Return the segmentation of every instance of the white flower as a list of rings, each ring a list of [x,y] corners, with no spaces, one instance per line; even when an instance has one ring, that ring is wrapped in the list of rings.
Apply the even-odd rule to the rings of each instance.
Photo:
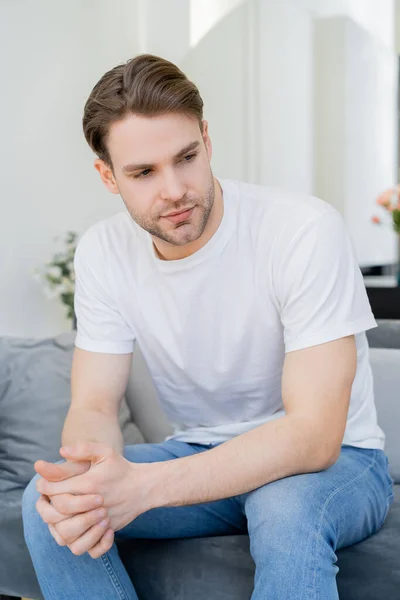
[[[70,293],[74,292],[74,286],[70,279],[67,277],[63,277],[61,283],[62,288],[63,286],[63,292],[66,293]]]
[[[44,288],[44,295],[49,299],[53,299],[57,297],[58,297],[58,291],[55,289]]]
[[[58,266],[53,266],[48,269],[47,274],[52,277],[56,278],[60,278],[62,274],[62,269]]]

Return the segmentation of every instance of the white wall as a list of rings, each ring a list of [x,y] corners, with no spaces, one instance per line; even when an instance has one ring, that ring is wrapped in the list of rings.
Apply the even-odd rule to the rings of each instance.
[[[244,0],[190,0],[190,45],[194,46],[221,20],[230,12],[244,2]]]
[[[0,278],[2,282],[0,313],[0,335],[30,336],[37,337],[55,334],[71,327],[60,302],[47,300],[39,286],[31,277],[32,268],[43,265],[60,247],[51,240],[56,235],[63,235],[69,228],[81,233],[92,223],[124,208],[122,200],[106,191],[92,165],[94,158],[83,137],[81,120],[84,104],[91,89],[104,72],[137,53],[135,1],[129,0],[111,3],[107,0],[70,0],[64,3],[51,0],[20,0],[2,3],[0,39],[2,44],[1,63],[2,82],[7,82],[0,98],[2,114],[6,116],[2,125],[1,163],[3,168],[1,203],[0,248]]]
[[[348,16],[368,32],[378,39],[385,45],[392,47],[395,45],[395,26],[394,22],[395,8],[395,0],[292,0],[300,6],[311,11],[316,18],[323,18],[337,16]]]
[[[369,265],[396,262],[395,236],[388,229],[375,227],[370,221],[372,214],[382,214],[376,204],[376,198],[380,192],[396,183],[397,136],[398,132],[396,102],[398,59],[394,52],[348,18],[339,17],[319,20],[316,24],[316,45],[315,49],[316,69],[316,170],[315,193],[332,204],[342,213],[354,245],[359,265]]]
[[[400,56],[400,0],[395,0],[395,47],[396,51]]]
[[[205,104],[205,117],[209,122],[214,151],[212,164],[215,173],[221,176],[274,185],[308,193],[312,193],[313,177],[313,127],[312,94],[313,80],[312,17],[288,0],[253,0],[241,4],[215,25],[188,54],[182,65],[185,71],[198,85]]]
[[[191,8],[189,0],[138,0],[138,11],[139,53],[145,52],[161,56],[175,63],[179,64],[183,59],[187,53],[190,47],[190,14]],[[111,7],[114,3],[110,2]]]
[[[258,129],[260,140],[258,181],[263,184],[280,186],[300,192],[313,193],[314,166],[313,161],[313,133],[314,129],[313,100],[313,21],[310,15],[290,0],[259,0],[257,18],[259,47],[258,72],[259,92]]]

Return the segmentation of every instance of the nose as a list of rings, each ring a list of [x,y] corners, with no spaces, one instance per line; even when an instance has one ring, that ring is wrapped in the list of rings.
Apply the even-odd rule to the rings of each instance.
[[[172,169],[164,173],[160,192],[160,196],[163,200],[173,202],[177,202],[185,196],[186,192],[186,187],[182,180],[180,179],[178,174]]]

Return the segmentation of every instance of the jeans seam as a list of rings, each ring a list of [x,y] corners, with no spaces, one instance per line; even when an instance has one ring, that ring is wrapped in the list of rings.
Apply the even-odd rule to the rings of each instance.
[[[384,516],[378,528],[378,530],[380,530],[384,524],[388,515],[391,504],[391,500],[394,498],[394,494],[392,492],[387,498],[386,503],[386,507],[385,511]]]
[[[315,556],[317,556],[317,552],[321,537],[321,532],[325,514],[326,509],[328,504],[334,496],[356,482],[361,478],[369,471],[370,471],[377,462],[375,458],[361,474],[354,479],[348,482],[335,490],[330,494],[326,500],[322,509],[321,516],[320,524],[317,533],[316,546],[315,551]],[[313,593],[314,600],[318,600],[316,593],[316,562],[314,566],[313,583]]]
[[[106,553],[100,556],[108,574],[119,596],[120,600],[129,600],[129,599],[125,592],[122,585],[117,576],[109,558],[108,553]]]

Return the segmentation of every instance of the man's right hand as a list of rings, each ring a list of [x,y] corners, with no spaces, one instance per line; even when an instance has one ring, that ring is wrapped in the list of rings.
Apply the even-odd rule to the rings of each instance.
[[[82,554],[77,550],[76,552],[73,543],[77,540],[87,531],[94,546],[99,542],[107,528],[109,520],[106,509],[102,508],[103,500],[102,496],[90,495],[79,496],[71,494],[59,494],[52,497],[41,495],[36,504],[36,508],[44,521],[48,524],[51,534],[60,546],[68,546],[73,553]],[[48,481],[61,481],[88,471],[91,465],[90,461],[69,461],[59,464],[38,460],[34,466],[36,472]],[[62,521],[73,520],[75,532],[74,536],[67,539],[63,536],[63,530],[65,526]],[[71,521],[67,530],[71,531]],[[103,524],[98,524],[105,520]]]

